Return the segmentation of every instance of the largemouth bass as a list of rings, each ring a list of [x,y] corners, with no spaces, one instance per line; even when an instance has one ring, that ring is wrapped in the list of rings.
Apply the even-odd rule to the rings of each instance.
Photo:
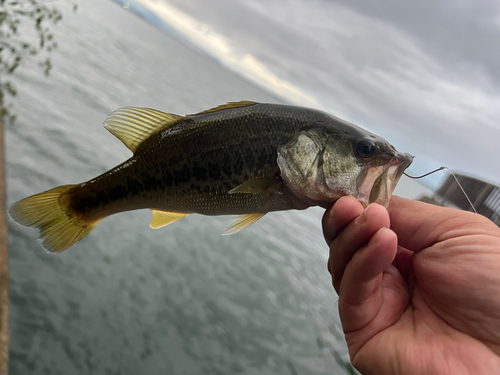
[[[130,159],[92,180],[75,185],[60,186],[14,203],[9,212],[12,218],[21,225],[39,228],[43,247],[52,252],[61,252],[85,236],[106,216],[125,211],[148,208],[153,211],[152,228],[159,228],[191,214],[218,215],[234,214],[240,216],[230,221],[225,234],[237,233],[270,211],[301,209],[316,205],[326,207],[341,196],[352,195],[365,205],[376,202],[386,205],[403,171],[411,164],[413,156],[399,152],[385,140],[361,128],[321,111],[293,106],[257,103],[244,101],[223,105],[194,115],[180,116],[145,108],[128,107],[119,109],[111,114],[104,123],[105,128],[122,141],[134,154]]]

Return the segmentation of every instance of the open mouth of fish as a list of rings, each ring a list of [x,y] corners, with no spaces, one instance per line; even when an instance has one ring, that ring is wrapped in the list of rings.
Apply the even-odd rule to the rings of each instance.
[[[386,207],[388,206],[389,200],[397,184],[405,169],[409,167],[413,160],[413,156],[406,153],[398,153],[395,157],[391,159],[389,163],[380,166],[370,167],[364,176],[358,180],[358,194],[356,198],[365,206],[367,206],[371,203],[378,203]]]

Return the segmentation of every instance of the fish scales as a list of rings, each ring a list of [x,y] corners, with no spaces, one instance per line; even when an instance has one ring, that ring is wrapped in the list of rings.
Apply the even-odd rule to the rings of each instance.
[[[86,217],[94,217],[111,214],[119,211],[146,208],[168,209],[183,212],[194,212],[209,215],[253,213],[305,207],[286,192],[285,186],[281,186],[269,196],[253,194],[229,194],[230,190],[249,180],[260,178],[279,178],[280,172],[276,159],[278,147],[288,142],[298,131],[311,125],[316,119],[309,110],[296,107],[257,104],[251,106],[187,116],[172,127],[154,134],[140,145],[134,156],[115,168],[94,179],[74,188],[72,200],[72,207]]]
[[[146,108],[126,107],[113,112],[103,125],[133,152],[133,156],[120,165],[97,177],[81,184],[60,186],[16,202],[9,211],[12,218],[20,224],[39,228],[44,248],[53,252],[63,251],[85,236],[105,217],[123,211],[148,208],[154,212],[150,226],[155,229],[176,221],[192,213],[208,215],[236,214],[241,216],[231,220],[225,234],[233,234],[245,228],[270,211],[300,209],[315,205],[326,207],[341,196],[352,195],[365,205],[374,202],[386,205],[403,171],[411,164],[412,156],[398,151],[385,140],[361,128],[321,111],[293,106],[247,102],[240,102],[223,105],[194,115],[180,116]]]

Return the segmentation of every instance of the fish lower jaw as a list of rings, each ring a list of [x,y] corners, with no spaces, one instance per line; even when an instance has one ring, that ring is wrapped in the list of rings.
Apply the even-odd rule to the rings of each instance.
[[[359,195],[357,196],[354,197],[366,208],[370,203],[369,200],[369,196],[361,195],[361,196]]]
[[[363,206],[366,207],[371,203],[375,201],[382,204],[386,206],[389,203],[384,204],[379,202],[380,191],[377,195],[377,199],[373,199],[373,189],[376,181],[378,181],[382,178],[385,173],[384,166],[380,166],[376,167],[370,167],[364,175],[363,181],[358,181],[358,192],[354,195]]]
[[[366,207],[372,203],[377,203],[387,207],[391,196],[405,168],[411,163],[411,159],[403,159],[396,157],[386,166],[373,167],[368,170],[365,177],[361,183],[358,183],[358,193],[355,197]]]

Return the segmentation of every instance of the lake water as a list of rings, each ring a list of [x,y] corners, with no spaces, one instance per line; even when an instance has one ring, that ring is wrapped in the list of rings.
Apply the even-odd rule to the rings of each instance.
[[[9,222],[10,294],[10,374],[23,374],[348,374],[352,372],[336,308],[337,299],[326,270],[327,248],[322,238],[320,223],[323,210],[317,208],[305,211],[271,213],[244,231],[234,236],[221,236],[228,217],[213,218],[193,215],[171,226],[155,231],[148,229],[151,214],[148,210],[119,214],[106,219],[86,238],[61,255],[47,254],[38,244],[36,231]],[[6,129],[6,142],[9,203],[58,185],[85,181],[120,163],[130,156],[130,152],[100,125],[109,114],[120,106],[145,106],[179,114],[194,113],[229,101],[246,100],[274,102],[278,100],[224,69],[214,61],[162,33],[110,1],[86,0],[75,14],[62,2],[59,7],[67,10],[56,32],[59,47],[52,55],[53,71],[50,77],[44,77],[34,64],[23,66],[14,79],[20,95],[14,100],[18,121]],[[398,188],[398,194],[414,198],[422,193],[422,186],[403,179]]]

